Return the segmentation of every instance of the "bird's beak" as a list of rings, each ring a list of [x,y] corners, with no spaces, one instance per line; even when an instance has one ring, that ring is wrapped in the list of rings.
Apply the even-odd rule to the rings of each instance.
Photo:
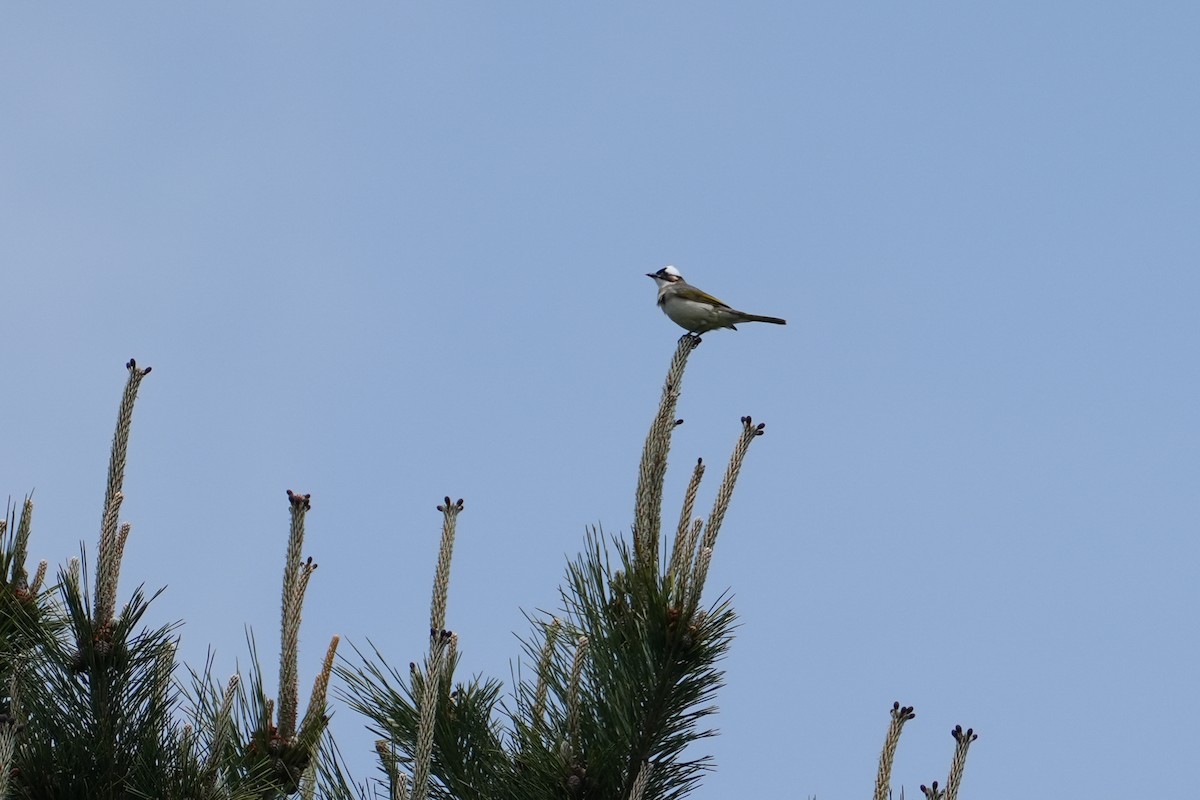
[[[646,276],[649,277],[653,278],[657,277],[655,273],[646,273]]]

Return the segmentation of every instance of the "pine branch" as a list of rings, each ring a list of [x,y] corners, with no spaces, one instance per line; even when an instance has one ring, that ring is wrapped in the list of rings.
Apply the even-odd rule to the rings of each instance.
[[[979,738],[970,727],[965,732],[959,724],[951,732],[956,744],[955,752],[946,786],[946,800],[957,800],[968,751],[972,743]]]
[[[675,419],[675,409],[680,393],[680,386],[689,355],[700,343],[699,337],[687,335],[680,338],[665,381],[658,410],[653,420],[643,447],[636,492],[633,530],[634,546],[638,566],[656,570],[658,557],[658,545],[660,534],[663,487],[672,430],[683,421]]]
[[[891,774],[897,745],[905,723],[916,717],[912,707],[902,706],[896,701],[891,710],[891,720],[880,757],[874,793],[874,800],[887,800],[890,793]]]

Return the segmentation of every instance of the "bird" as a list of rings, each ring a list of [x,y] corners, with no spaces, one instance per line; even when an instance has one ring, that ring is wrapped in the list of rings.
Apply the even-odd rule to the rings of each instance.
[[[733,309],[727,304],[687,283],[680,272],[674,266],[668,265],[653,273],[647,273],[648,277],[654,279],[658,288],[657,304],[670,319],[694,336],[721,328],[736,329],[735,323],[750,322],[763,322],[785,326],[786,321],[781,318],[751,314]]]

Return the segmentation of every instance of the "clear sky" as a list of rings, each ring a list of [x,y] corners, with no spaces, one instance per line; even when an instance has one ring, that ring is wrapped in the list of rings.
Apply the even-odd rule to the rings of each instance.
[[[639,452],[679,330],[657,311],[648,272],[672,262],[695,284],[741,309],[790,320],[707,335],[686,375],[666,507],[672,517],[694,458],[723,466],[745,413],[768,425],[750,453],[715,555],[709,587],[730,589],[741,618],[710,750],[720,765],[696,797],[865,797],[894,701],[917,707],[898,749],[895,788],[945,779],[955,723],[981,731],[966,770],[964,798],[1185,796],[1194,789],[1200,486],[1200,46],[1200,5],[1182,2],[839,3],[120,3],[101,6],[12,2],[0,9],[0,290],[3,302],[0,492],[37,500],[32,556],[60,563],[97,539],[110,437],[129,356],[151,367],[135,416],[123,518],[133,523],[121,588],[168,586],[149,619],[184,620],[182,656],[198,667],[212,643],[220,676],[245,659],[244,625],[275,653],[289,488],[314,494],[305,553],[317,559],[302,631],[302,686],[308,686],[331,634],[375,644],[398,666],[423,652],[443,494],[464,498],[447,623],[460,634],[464,671],[508,679],[525,610],[554,607],[566,555],[577,553],[588,525],[628,531]],[[360,777],[375,774],[358,718],[342,707],[332,722]],[[720,470],[714,467],[699,506],[707,509]]]

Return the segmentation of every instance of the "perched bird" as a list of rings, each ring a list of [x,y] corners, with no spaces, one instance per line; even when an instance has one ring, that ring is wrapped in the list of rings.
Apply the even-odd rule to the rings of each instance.
[[[679,271],[673,266],[667,266],[654,273],[647,273],[658,285],[657,303],[669,318],[692,334],[697,335],[719,328],[735,329],[735,323],[750,322],[764,322],[782,325],[786,324],[785,319],[751,314],[736,310],[723,302],[687,283]]]

